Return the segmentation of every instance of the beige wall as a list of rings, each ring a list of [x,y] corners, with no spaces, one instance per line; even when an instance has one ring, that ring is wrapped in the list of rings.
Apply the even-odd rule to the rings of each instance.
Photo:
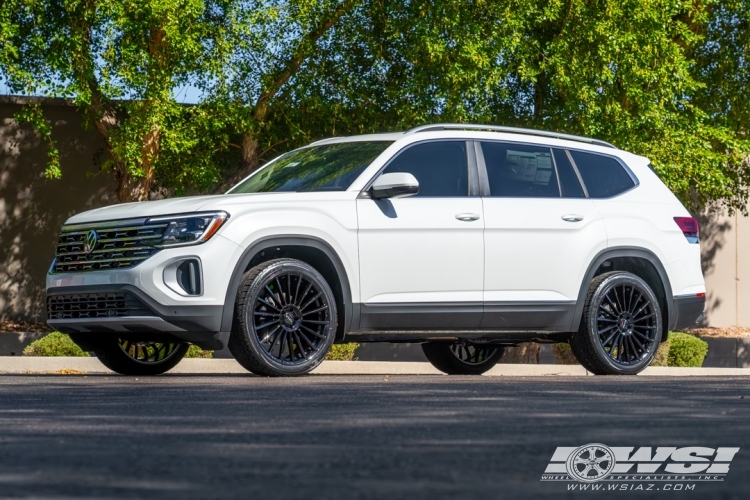
[[[103,140],[94,130],[84,131],[81,126],[81,118],[74,108],[60,101],[45,102],[44,113],[53,125],[53,138],[57,141],[61,159],[62,180],[45,180],[46,149],[29,127],[19,127],[12,117],[21,107],[12,99],[0,97],[0,320],[44,321],[45,317],[45,276],[54,255],[57,234],[62,223],[76,212],[113,203],[112,191],[113,181],[109,174],[94,175],[99,171],[95,158],[106,159]]]
[[[701,216],[701,247],[703,258],[703,269],[707,287],[706,326],[720,327],[731,326],[750,326],[750,272],[750,219],[740,214],[729,216],[725,213]]]
[[[45,316],[44,286],[46,273],[53,257],[58,230],[62,223],[74,213],[116,202],[112,194],[114,186],[111,174],[99,173],[98,162],[106,158],[103,140],[94,130],[82,130],[80,116],[75,109],[61,101],[45,101],[44,112],[53,125],[53,138],[57,141],[61,156],[62,180],[48,180],[44,178],[46,148],[28,127],[19,127],[11,117],[20,109],[20,102],[12,98],[0,97],[0,320],[43,320]],[[742,216],[721,216],[701,217],[702,248],[708,292],[706,325],[711,326],[750,325],[750,219]]]

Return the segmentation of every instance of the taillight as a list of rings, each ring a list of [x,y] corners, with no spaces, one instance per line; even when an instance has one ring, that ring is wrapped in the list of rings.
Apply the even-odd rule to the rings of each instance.
[[[674,220],[687,239],[691,243],[699,243],[699,229],[698,222],[695,218],[689,217],[674,217]]]

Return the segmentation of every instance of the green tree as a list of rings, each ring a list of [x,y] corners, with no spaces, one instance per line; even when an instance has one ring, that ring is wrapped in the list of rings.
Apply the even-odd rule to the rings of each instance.
[[[745,210],[750,182],[748,123],[748,0],[469,0],[137,0],[6,0],[0,10],[0,63],[13,88],[26,93],[72,97],[107,139],[121,200],[144,199],[155,186],[174,188],[179,193],[209,189],[220,192],[259,166],[264,159],[315,138],[331,135],[397,130],[429,122],[458,121],[534,127],[597,137],[649,158],[668,186],[694,210],[710,205]],[[204,98],[197,106],[182,106],[174,99],[175,89],[190,82],[204,91]],[[50,135],[39,109],[31,106],[24,112],[43,135]],[[49,175],[57,176],[53,150]]]
[[[650,158],[658,174],[687,205],[696,210],[712,203],[745,211],[750,174],[747,129],[739,125],[741,116],[747,116],[747,2],[742,0],[707,1],[647,0],[603,1],[573,0],[473,2],[372,0],[355,9],[320,42],[320,49],[295,77],[293,92],[279,98],[277,123],[290,122],[307,136],[400,129],[429,122],[452,121],[524,126],[594,136]],[[723,92],[731,96],[719,107],[714,93]],[[722,40],[722,57],[715,57],[717,38]]]
[[[299,0],[295,1],[275,0],[247,0],[238,12],[228,43],[233,49],[228,57],[228,64],[216,79],[212,74],[204,83],[209,90],[207,100],[221,109],[230,127],[225,145],[239,149],[239,163],[214,190],[223,191],[259,167],[264,154],[283,144],[291,145],[286,137],[280,137],[272,131],[270,115],[284,111],[276,108],[283,94],[296,92],[296,76],[311,58],[320,50],[319,41],[359,3],[355,0]]]
[[[115,175],[117,198],[122,202],[145,200],[154,188],[160,165],[169,171],[169,163],[179,162],[183,171],[209,176],[217,169],[211,162],[211,145],[205,132],[217,127],[217,117],[208,106],[182,106],[175,97],[175,90],[199,78],[206,79],[223,69],[226,35],[235,1],[224,0],[6,0],[0,8],[0,66],[12,91],[28,95],[69,98],[84,114],[87,120],[104,138],[110,157],[103,166]],[[32,103],[21,112],[20,118],[31,121],[51,145],[48,177],[59,177],[56,149],[39,103]]]

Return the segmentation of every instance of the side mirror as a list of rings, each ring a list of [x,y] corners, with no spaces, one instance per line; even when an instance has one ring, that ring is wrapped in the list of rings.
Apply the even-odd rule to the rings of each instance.
[[[418,193],[419,189],[419,184],[416,178],[410,173],[386,173],[377,178],[370,188],[370,194],[373,199],[390,198],[398,198],[410,196]]]

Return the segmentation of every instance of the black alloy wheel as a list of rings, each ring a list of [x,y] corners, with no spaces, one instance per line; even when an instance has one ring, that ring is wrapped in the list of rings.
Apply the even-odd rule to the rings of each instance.
[[[125,375],[145,376],[162,374],[171,369],[179,363],[187,352],[189,345],[185,343],[165,342],[149,340],[136,340],[125,338],[110,337],[96,342],[94,351],[100,362],[115,372]]]
[[[423,351],[429,362],[439,370],[450,375],[478,375],[484,373],[493,367],[499,360],[503,352],[503,347],[465,342],[446,343],[440,342],[429,342],[421,344]]]
[[[157,364],[165,361],[176,354],[181,344],[177,343],[145,341],[140,342],[124,339],[118,339],[118,344],[124,353],[130,357],[133,361],[144,364]]]
[[[229,347],[236,359],[247,369],[257,374],[271,376],[302,375],[312,370],[323,361],[333,342],[336,330],[336,307],[335,298],[327,282],[314,268],[303,262],[290,259],[277,259],[262,264],[248,271],[241,282],[236,304],[235,319]]]
[[[597,277],[591,284],[579,332],[575,333],[571,339],[571,348],[578,359],[586,369],[596,374],[635,374],[645,369],[652,360],[658,348],[662,332],[662,312],[656,296],[649,286],[638,276],[625,272],[612,272]]]
[[[490,359],[497,352],[498,348],[489,346],[464,343],[457,342],[451,345],[450,350],[457,359],[464,363],[471,365],[479,365]]]

